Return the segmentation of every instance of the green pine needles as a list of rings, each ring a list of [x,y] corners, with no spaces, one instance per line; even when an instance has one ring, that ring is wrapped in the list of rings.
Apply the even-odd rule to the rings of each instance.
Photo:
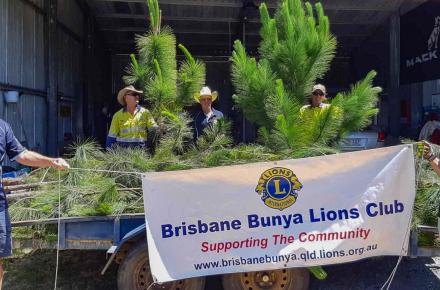
[[[232,62],[232,80],[237,92],[235,102],[243,111],[246,117],[260,127],[260,140],[269,148],[294,151],[301,151],[305,148],[335,145],[344,134],[362,129],[371,122],[371,117],[377,113],[376,105],[381,88],[371,86],[376,73],[372,70],[365,79],[354,85],[348,93],[339,93],[331,102],[331,106],[318,112],[306,113],[301,111],[301,107],[306,103],[312,87],[328,71],[335,54],[337,43],[335,37],[331,34],[329,21],[320,2],[314,5],[297,0],[282,0],[275,13],[274,18],[270,17],[267,7],[263,2],[260,7],[260,15],[262,26],[260,33],[262,40],[259,48],[260,60],[247,56],[245,49],[239,40],[235,41]]]
[[[150,29],[146,34],[137,36],[136,40],[138,56],[131,54],[131,63],[127,69],[123,80],[128,84],[132,84],[144,90],[146,99],[151,105],[153,114],[158,121],[162,121],[162,113],[165,111],[176,113],[183,111],[183,107],[194,104],[194,96],[205,82],[205,64],[199,60],[194,59],[188,50],[181,44],[178,45],[179,49],[184,53],[185,59],[181,61],[177,70],[176,49],[176,40],[171,28],[167,27],[161,27],[161,12],[159,8],[157,0],[148,0],[149,15],[150,21]]]

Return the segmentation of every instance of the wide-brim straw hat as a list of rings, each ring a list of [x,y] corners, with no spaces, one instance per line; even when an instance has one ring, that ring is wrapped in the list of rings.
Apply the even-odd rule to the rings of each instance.
[[[312,89],[312,93],[314,93],[316,91],[320,91],[325,95],[327,95],[327,91],[325,86],[321,84],[318,84],[314,85]]]
[[[194,95],[194,99],[198,102],[200,103],[200,97],[205,96],[210,96],[212,97],[212,101],[214,101],[216,100],[218,96],[218,92],[216,91],[211,92],[211,89],[209,87],[205,86],[206,87],[202,87],[202,88],[198,94]]]
[[[135,92],[142,95],[143,91],[138,90],[133,87],[135,86],[130,85],[120,90],[117,96],[117,99],[120,104],[124,106],[126,105],[124,100],[124,96],[129,92]]]

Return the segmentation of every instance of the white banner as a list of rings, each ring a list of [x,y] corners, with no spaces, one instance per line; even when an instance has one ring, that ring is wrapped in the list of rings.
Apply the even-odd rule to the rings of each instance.
[[[144,174],[143,187],[151,273],[160,282],[207,275],[342,263],[374,256],[407,254],[409,228],[415,193],[414,159],[412,144],[372,150],[310,158],[191,170]]]

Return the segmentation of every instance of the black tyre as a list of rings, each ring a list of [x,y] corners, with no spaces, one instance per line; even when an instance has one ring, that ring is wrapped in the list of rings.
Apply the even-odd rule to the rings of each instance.
[[[224,275],[222,278],[223,289],[226,290],[270,290],[307,290],[309,286],[309,270],[302,268],[294,268],[290,269],[286,269],[269,271],[253,272],[249,272]]]
[[[147,242],[145,240],[141,240],[132,246],[119,267],[117,281],[119,290],[195,290],[203,290],[205,285],[205,277],[175,281],[162,284],[156,284],[150,287],[153,282],[153,279],[150,271]]]

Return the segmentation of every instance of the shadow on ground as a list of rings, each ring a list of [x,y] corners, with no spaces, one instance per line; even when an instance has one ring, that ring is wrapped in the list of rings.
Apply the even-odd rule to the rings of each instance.
[[[377,257],[356,262],[337,265],[327,266],[325,268],[328,274],[328,278],[324,281],[320,281],[315,279],[311,279],[310,290],[338,290],[342,289],[365,290],[381,289],[384,284],[390,275],[396,264],[398,257]],[[417,258],[417,259],[403,258],[396,273],[390,289],[397,290],[419,290],[440,289],[439,269],[434,260],[430,258]]]
[[[101,276],[100,273],[106,262],[106,255],[105,251],[60,251],[58,282],[58,290],[116,290],[116,277],[117,269],[115,265],[109,268],[105,276]],[[56,251],[39,250],[19,258],[8,259],[5,263],[6,269],[4,285],[4,289],[9,290],[43,290],[54,289],[54,285],[56,262]]]
[[[101,277],[100,272],[106,263],[105,251],[65,251],[60,253],[60,262],[58,284],[58,290],[116,290],[116,277],[117,269],[115,265],[111,266],[105,275]],[[398,257],[381,257],[363,260],[358,262],[329,266],[325,267],[328,277],[324,282],[311,278],[310,290],[338,290],[342,289],[367,290],[380,289],[388,277],[395,265]],[[9,259],[5,262],[6,268],[4,290],[42,290],[53,289],[54,285],[56,258],[55,251],[40,250],[22,257]],[[397,290],[434,289],[440,289],[440,265],[432,259],[414,259],[404,258],[401,263],[395,276],[391,289]],[[221,276],[213,276],[208,278],[205,290],[221,290]]]

